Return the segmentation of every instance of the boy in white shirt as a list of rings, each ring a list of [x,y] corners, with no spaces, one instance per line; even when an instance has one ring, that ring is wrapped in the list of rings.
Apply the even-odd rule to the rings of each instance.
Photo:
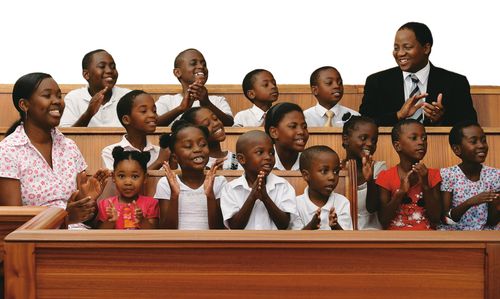
[[[342,127],[345,122],[353,115],[361,115],[357,112],[339,104],[344,92],[342,79],[340,73],[333,66],[324,66],[316,70],[311,74],[310,81],[311,90],[318,102],[316,105],[304,111],[304,113],[308,127]]]
[[[84,87],[70,91],[65,97],[65,109],[60,122],[60,127],[122,127],[116,113],[116,106],[121,97],[128,93],[129,89],[122,88],[115,86],[118,76],[118,72],[113,58],[109,53],[102,49],[98,49],[90,52],[85,55],[82,61],[82,75],[89,84]]]
[[[300,169],[304,179],[308,184],[303,195],[297,197],[297,209],[299,217],[292,225],[293,229],[313,229],[330,230],[353,230],[352,219],[350,213],[350,203],[348,199],[342,195],[335,193],[334,190],[338,183],[340,168],[341,170],[340,160],[336,152],[327,146],[312,146],[303,151],[300,160]]]
[[[192,107],[197,107],[201,106],[210,109],[222,122],[226,126],[232,126],[233,122],[232,111],[226,99],[222,96],[209,95],[206,87],[204,86],[208,78],[208,70],[206,62],[200,51],[190,48],[179,53],[175,59],[173,73],[182,85],[182,94],[170,95],[161,96],[156,103],[157,109],[159,126],[168,126],[175,120],[179,119],[185,111]]]
[[[271,173],[275,162],[273,145],[271,140],[264,132],[254,130],[241,135],[236,143],[237,158],[245,171],[242,176],[228,183],[222,191],[221,200],[221,208],[225,226],[231,229],[266,230],[287,229],[297,216],[295,200],[295,190],[286,180]]]
[[[251,108],[238,112],[235,117],[233,126],[238,127],[256,127],[263,126],[266,114],[276,100],[277,101],[279,94],[278,88],[275,80],[273,76],[269,71],[262,69],[255,69],[246,75],[243,80],[242,87],[244,95],[254,104]]]

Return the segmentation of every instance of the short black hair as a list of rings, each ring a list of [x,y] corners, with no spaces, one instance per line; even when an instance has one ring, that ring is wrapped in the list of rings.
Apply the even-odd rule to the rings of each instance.
[[[312,162],[316,158],[318,154],[323,153],[329,153],[334,154],[338,156],[338,154],[331,148],[325,145],[316,145],[308,148],[303,151],[300,156],[299,163],[299,167],[300,171],[307,170],[309,170],[311,166]]]
[[[297,111],[303,114],[302,108],[298,105],[294,103],[286,102],[281,102],[271,107],[267,112],[265,117],[264,126],[266,134],[270,135],[269,131],[271,127],[277,127],[279,123],[288,112]]]
[[[164,149],[169,148],[170,148],[171,136],[169,133],[164,133],[160,135],[159,140],[159,144],[160,148]]]
[[[242,83],[242,89],[245,97],[251,101],[253,101],[248,97],[247,92],[250,90],[254,88],[255,81],[256,79],[256,75],[262,72],[270,72],[264,69],[254,69],[245,75],[245,76]]]
[[[331,66],[324,66],[319,68],[314,71],[313,72],[310,77],[310,86],[316,86],[318,85],[318,81],[319,75],[322,71],[330,69],[336,70],[338,73],[338,71],[335,67]]]
[[[470,120],[465,120],[454,125],[450,131],[449,136],[449,142],[450,146],[456,145],[460,145],[464,136],[463,133],[463,129],[469,127],[475,126],[481,128],[481,127],[476,121]]]
[[[353,115],[344,123],[342,131],[342,135],[345,136],[350,136],[351,133],[355,130],[357,125],[362,123],[366,123],[373,124],[378,130],[378,126],[376,122],[372,118],[365,116],[361,116]]]
[[[409,119],[404,119],[395,124],[391,131],[391,139],[392,143],[399,141],[400,136],[401,132],[401,128],[404,126],[412,124],[417,124],[425,128],[423,124],[416,120],[411,118]]]
[[[82,69],[88,69],[89,66],[93,56],[95,53],[104,52],[108,52],[102,49],[97,49],[92,51],[91,51],[84,55],[84,56],[82,60]]]
[[[117,146],[113,148],[112,155],[114,160],[113,165],[113,169],[117,170],[116,169],[119,163],[124,160],[134,160],[138,162],[145,174],[146,172],[147,174],[147,164],[150,160],[151,156],[149,152],[132,151],[125,151],[123,147],[119,146]]]
[[[194,48],[189,48],[182,51],[175,57],[174,64],[174,68],[176,68],[180,67],[182,59],[184,55],[184,54],[190,51],[195,51],[203,55],[200,51]]]
[[[184,112],[180,119],[183,120],[184,120],[193,124],[195,124],[195,120],[197,112],[203,108],[205,108],[200,106],[198,107],[193,107],[189,108],[186,112]],[[207,107],[206,109],[208,109]]]
[[[398,31],[405,29],[407,29],[413,31],[417,40],[420,44],[421,46],[425,46],[425,44],[429,43],[432,48],[433,44],[433,39],[432,34],[428,26],[422,23],[416,22],[409,22],[399,27]]]
[[[173,124],[171,128],[170,140],[169,147],[172,153],[174,152],[174,148],[177,141],[177,137],[179,133],[180,132],[184,129],[186,128],[193,127],[199,129],[207,140],[209,137],[209,132],[207,127],[195,125],[185,120],[176,120]]]
[[[121,124],[125,127],[125,125],[122,120],[123,116],[132,114],[131,113],[132,108],[135,98],[138,96],[142,94],[147,94],[145,91],[141,90],[132,90],[120,98],[120,99],[117,104],[117,115],[119,120]]]

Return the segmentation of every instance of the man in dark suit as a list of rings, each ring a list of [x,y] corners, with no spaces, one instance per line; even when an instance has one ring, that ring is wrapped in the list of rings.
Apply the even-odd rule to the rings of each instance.
[[[417,119],[426,125],[439,126],[452,126],[458,122],[465,120],[472,120],[477,121],[477,115],[472,103],[469,83],[465,76],[436,67],[429,62],[429,57],[433,43],[432,34],[428,27],[423,23],[409,22],[399,28],[396,34],[394,45],[393,56],[399,66],[370,75],[366,80],[362,102],[359,111],[363,115],[371,117],[381,126],[392,126],[402,119],[411,118]]]

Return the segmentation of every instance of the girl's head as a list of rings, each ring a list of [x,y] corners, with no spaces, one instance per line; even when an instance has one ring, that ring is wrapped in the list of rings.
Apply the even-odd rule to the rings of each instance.
[[[183,120],[179,120],[174,122],[171,129],[172,130],[170,144],[172,156],[181,168],[182,169],[189,169],[204,170],[209,158],[209,149],[207,140],[209,136],[208,130],[206,127],[198,126]]]
[[[302,152],[304,149],[309,137],[307,126],[303,112],[303,110],[297,104],[286,102],[282,102],[270,108],[267,113],[265,119],[265,131],[271,138],[276,145],[282,147],[298,152]]]
[[[119,101],[117,105],[117,112],[118,118],[122,125],[128,130],[133,129],[146,133],[152,133],[156,130],[157,118],[158,118],[154,99],[147,93],[141,90],[132,90],[123,96]]]
[[[342,145],[346,151],[346,155],[348,159],[353,158],[360,159],[364,156],[373,155],[377,148],[378,136],[378,127],[374,120],[368,117],[362,116],[353,116],[343,125],[342,138]]]
[[[226,138],[226,136],[223,123],[219,120],[217,116],[209,109],[204,107],[192,107],[185,112],[182,116],[181,119],[196,125],[208,128],[209,136],[207,140],[209,143],[216,142],[223,142]]]
[[[19,78],[14,85],[12,95],[14,105],[20,116],[20,120],[13,124],[13,126],[8,130],[6,135],[11,134],[21,122],[30,122],[39,127],[46,129],[51,129],[58,126],[65,107],[64,102],[61,95],[61,91],[58,85],[50,75],[45,73],[30,73]]]
[[[488,151],[488,146],[485,133],[479,124],[473,121],[466,121],[455,125],[451,130],[449,134],[449,143],[454,153],[465,162],[483,163],[485,161]]]
[[[391,136],[393,146],[402,160],[402,158],[415,162],[422,160],[426,153],[427,149],[427,135],[423,124],[414,119],[406,119],[397,123],[392,129]]]
[[[114,160],[113,180],[122,199],[128,199],[132,200],[136,199],[139,194],[142,190],[147,174],[147,164],[150,159],[150,152],[128,151],[124,151],[123,147],[118,146],[114,148],[112,153]]]

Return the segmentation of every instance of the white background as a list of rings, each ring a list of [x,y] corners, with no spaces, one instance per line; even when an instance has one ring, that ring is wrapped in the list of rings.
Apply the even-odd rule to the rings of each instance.
[[[410,1],[312,0],[251,0],[247,1],[229,0],[180,0],[174,1],[128,0],[113,1],[97,0],[44,1],[34,0],[0,0],[0,83],[14,83],[17,78],[28,72],[41,71],[49,73],[60,83],[86,83],[81,75],[81,59],[86,52],[99,48],[107,49],[114,57],[120,74],[118,84],[166,84],[177,83],[172,71],[174,58],[181,50],[192,47],[197,48],[205,55],[210,72],[208,84],[239,84],[246,73],[256,67],[271,70],[279,84],[307,84],[312,70],[324,65],[332,65],[338,68],[346,84],[364,84],[367,75],[380,70],[395,66],[392,54],[394,36],[398,27],[408,21],[424,22],[430,27],[435,40],[430,60],[436,65],[466,75],[472,85],[500,85],[499,63],[500,47],[500,27],[498,1],[476,0],[461,1],[415,0]]]

